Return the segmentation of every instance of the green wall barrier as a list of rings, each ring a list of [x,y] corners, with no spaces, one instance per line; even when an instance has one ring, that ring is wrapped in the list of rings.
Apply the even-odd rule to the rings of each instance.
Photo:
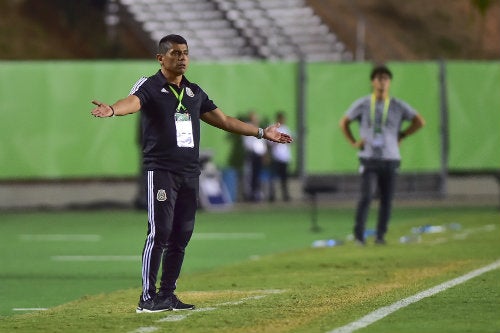
[[[103,177],[124,177],[136,175],[139,169],[139,147],[137,143],[138,114],[121,117],[98,119],[90,116],[92,98],[109,103],[128,95],[131,87],[140,77],[154,74],[159,68],[155,61],[97,61],[93,62],[0,62],[0,129],[2,136],[0,143],[0,179],[40,179]],[[251,63],[219,64],[200,63],[192,65],[187,76],[191,80],[200,84],[220,108],[230,115],[239,116],[254,108],[263,118],[273,121],[276,110],[285,110],[289,115],[291,129],[295,127],[295,65],[284,63]],[[229,146],[226,133],[207,125],[202,128],[202,149],[213,151],[215,162],[223,167],[226,163]]]
[[[3,139],[0,144],[0,155],[2,165],[0,177],[4,179],[57,178],[108,176],[126,176],[137,172],[138,149],[135,142],[136,126],[136,117],[97,119],[90,116],[92,105],[90,101],[95,98],[105,101],[111,101],[128,94],[131,85],[142,72],[151,70],[151,64],[139,62],[16,62],[12,63],[0,63],[1,80],[0,99],[0,125]]]
[[[370,94],[371,88],[369,77],[372,65],[366,63],[362,64],[354,63],[314,63],[308,65],[307,118],[306,172],[311,173],[355,173],[359,165],[356,151],[348,144],[339,127],[339,120],[354,101],[362,96]],[[391,95],[404,100],[414,107],[427,121],[427,126],[420,132],[403,143],[401,149],[403,171],[438,171],[440,167],[440,146],[439,127],[440,121],[439,98],[438,65],[434,63],[388,63],[394,76],[391,86]],[[358,135],[356,124],[353,128],[354,135]]]
[[[451,62],[447,64],[447,77],[449,113],[449,139],[450,143],[448,168],[456,171],[473,170],[500,169],[500,156],[498,147],[500,142],[500,62]]]
[[[0,180],[33,179],[55,179],[135,176],[139,169],[140,152],[137,142],[138,115],[101,119],[90,117],[91,100],[96,99],[109,103],[126,96],[138,78],[156,73],[158,66],[154,60],[139,61],[58,61],[0,62],[0,170]],[[337,122],[354,100],[370,92],[369,74],[371,63],[309,63],[307,67],[305,116],[306,122],[305,169],[306,173],[355,173],[358,165],[356,153],[344,139]],[[496,147],[500,140],[498,128],[500,121],[500,67],[498,62],[471,63],[463,62],[447,63],[450,143],[449,166],[454,170],[500,168],[500,159]],[[233,116],[242,116],[252,109],[258,112],[267,123],[273,122],[275,111],[282,110],[288,114],[290,128],[296,129],[298,64],[292,63],[251,62],[229,63],[192,63],[187,77],[201,86],[224,112]],[[391,94],[408,102],[426,117],[427,127],[402,144],[403,171],[415,172],[440,171],[440,122],[439,65],[434,62],[388,63],[394,73]],[[203,124],[201,149],[212,151],[217,165],[222,168],[227,165],[231,146],[226,133]]]

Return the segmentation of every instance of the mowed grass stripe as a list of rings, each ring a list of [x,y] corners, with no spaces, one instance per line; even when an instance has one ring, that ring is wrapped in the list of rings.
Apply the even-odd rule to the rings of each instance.
[[[192,237],[193,240],[230,240],[235,239],[233,240],[250,239],[248,240],[257,239],[265,239],[266,235],[263,233],[256,233],[258,232],[250,233],[199,233],[195,232]]]
[[[102,240],[101,235],[89,234],[22,234],[18,236],[21,241],[60,242],[97,242]],[[244,239],[263,239],[267,236],[263,233],[253,232],[255,233],[194,233],[192,239],[199,240],[228,240],[233,239],[237,240]]]
[[[141,256],[135,255],[58,255],[56,256],[52,256],[50,260],[57,261],[63,261],[92,262],[115,262],[124,261],[141,262]]]
[[[22,241],[26,241],[33,242],[31,241],[50,242],[96,242],[101,241],[101,235],[93,234],[21,234],[18,238]]]

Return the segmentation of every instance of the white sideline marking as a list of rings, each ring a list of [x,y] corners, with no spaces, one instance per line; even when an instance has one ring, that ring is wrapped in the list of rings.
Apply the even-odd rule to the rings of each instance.
[[[185,310],[190,312],[185,312],[185,314],[177,315],[171,315],[161,319],[156,322],[169,322],[180,321],[184,319],[191,314],[195,312],[202,312],[213,311],[217,309],[218,308],[212,307],[205,307],[207,308],[202,308],[190,310]]]
[[[171,322],[180,321],[186,318],[188,316],[186,315],[172,315],[167,317],[166,317],[159,320],[156,322]]]
[[[12,311],[43,311],[48,310],[48,308],[13,308]]]
[[[160,329],[157,327],[152,326],[150,327],[141,327],[135,330],[130,332],[131,333],[149,333],[154,332]]]
[[[101,235],[93,234],[21,234],[19,236],[20,240],[25,241],[72,241],[93,242],[97,242],[101,240]]]
[[[120,261],[134,261],[141,262],[141,256],[133,255],[124,256],[116,255],[99,255],[95,256],[73,255],[61,255],[57,256],[52,256],[50,260],[57,261],[74,261],[85,262],[89,262]]]
[[[265,297],[268,295],[255,295],[257,296],[253,296],[247,297],[237,301],[227,302],[221,303],[217,305],[221,306],[236,305],[242,304],[249,300],[251,300],[260,299]]]
[[[457,278],[448,281],[409,297],[396,302],[390,305],[378,309],[359,319],[344,326],[340,327],[326,333],[350,333],[362,328],[366,327],[396,311],[418,301],[448,289],[485,273],[500,268],[500,260],[497,261],[489,265],[470,272]]]
[[[203,240],[221,240],[242,239],[263,239],[267,236],[263,233],[196,233],[192,235],[194,239]]]
[[[260,290],[264,294],[259,295],[251,296],[243,298],[238,301],[219,303],[214,307],[210,307],[202,308],[191,310],[183,310],[184,314],[169,315],[163,318],[155,321],[159,323],[166,322],[174,322],[183,320],[194,313],[199,312],[204,312],[217,310],[221,306],[234,305],[241,304],[248,300],[260,299],[272,294],[282,293],[284,290],[269,289],[271,290]],[[133,331],[128,332],[130,333],[146,333],[153,332],[160,329],[159,327],[151,326],[149,327],[141,327]]]

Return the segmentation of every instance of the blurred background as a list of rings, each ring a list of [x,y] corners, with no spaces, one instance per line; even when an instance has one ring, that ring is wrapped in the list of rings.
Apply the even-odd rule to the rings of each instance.
[[[141,208],[140,155],[136,115],[121,118],[97,119],[90,118],[91,100],[96,99],[111,103],[125,96],[138,78],[151,75],[158,69],[155,57],[157,41],[164,35],[172,33],[183,35],[190,46],[191,64],[187,77],[201,86],[225,113],[245,120],[255,111],[262,126],[274,121],[277,111],[286,114],[287,124],[295,138],[289,168],[291,201],[297,203],[307,200],[312,193],[306,190],[319,180],[327,197],[337,200],[352,200],[358,192],[357,157],[338,129],[339,119],[355,99],[370,92],[369,73],[373,63],[386,63],[393,72],[392,95],[408,102],[426,118],[427,126],[402,146],[403,163],[397,193],[400,200],[434,200],[500,204],[500,130],[500,0],[480,0],[242,0],[172,1],[168,0],[0,0],[0,209]],[[202,129],[202,204],[209,209],[244,202],[246,181],[245,152],[241,139],[204,125]],[[269,196],[269,154],[261,170],[262,198]]]

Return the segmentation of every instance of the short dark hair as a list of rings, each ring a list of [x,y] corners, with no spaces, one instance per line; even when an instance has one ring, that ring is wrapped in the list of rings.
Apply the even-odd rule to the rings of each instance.
[[[164,54],[168,52],[171,48],[173,43],[174,44],[183,44],[187,45],[187,43],[186,39],[179,35],[174,34],[170,34],[166,36],[165,36],[159,41],[158,48],[158,53],[160,54]]]
[[[392,80],[393,76],[392,73],[387,66],[383,65],[376,65],[372,70],[370,75],[370,79],[372,80],[377,76],[381,74],[384,74],[388,75]]]

